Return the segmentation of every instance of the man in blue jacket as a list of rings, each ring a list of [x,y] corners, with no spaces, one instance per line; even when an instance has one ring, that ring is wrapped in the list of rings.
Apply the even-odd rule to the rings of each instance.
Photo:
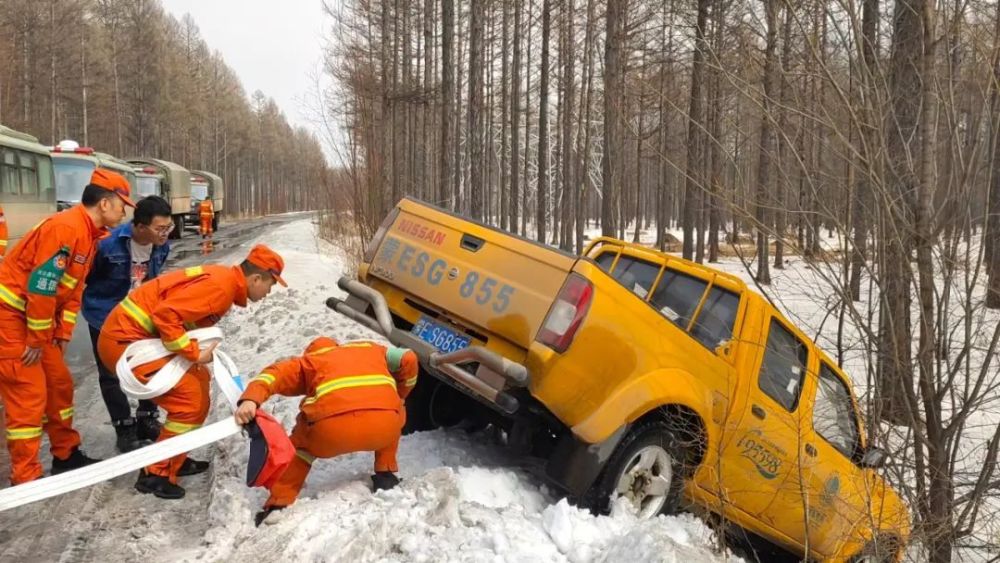
[[[98,357],[97,344],[101,328],[112,309],[127,296],[130,291],[145,282],[158,276],[162,271],[170,250],[167,239],[174,227],[170,203],[158,196],[148,196],[137,203],[132,221],[114,229],[109,236],[100,242],[83,294],[82,312],[89,326],[102,395],[117,434],[116,447],[122,453],[136,449],[156,440],[160,431],[157,406],[150,400],[140,401],[134,418],[128,399],[121,389],[116,374],[106,369]]]

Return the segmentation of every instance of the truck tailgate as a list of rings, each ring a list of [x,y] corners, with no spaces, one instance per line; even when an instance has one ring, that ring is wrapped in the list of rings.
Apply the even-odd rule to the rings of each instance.
[[[398,204],[399,212],[383,238],[367,271],[367,276],[377,278],[460,324],[486,335],[497,335],[524,349],[529,346],[577,257],[462,218],[415,200],[405,199]]]

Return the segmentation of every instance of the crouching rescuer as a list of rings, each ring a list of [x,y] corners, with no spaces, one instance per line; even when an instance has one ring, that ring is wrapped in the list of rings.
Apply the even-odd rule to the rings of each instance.
[[[332,338],[320,337],[310,343],[303,356],[279,362],[267,368],[250,382],[242,396],[235,416],[238,423],[246,424],[255,418],[257,408],[273,395],[294,396],[305,395],[290,439],[296,448],[296,457],[271,488],[269,498],[254,520],[258,526],[273,511],[282,509],[295,501],[315,460],[354,452],[371,451],[375,453],[373,484],[375,490],[391,489],[399,483],[396,454],[405,420],[404,400],[416,384],[419,367],[418,359],[414,351],[367,342],[339,343]]]

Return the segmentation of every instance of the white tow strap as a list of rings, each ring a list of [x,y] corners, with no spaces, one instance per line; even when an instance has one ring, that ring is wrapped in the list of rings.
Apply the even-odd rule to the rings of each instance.
[[[240,432],[242,428],[231,416],[220,421],[148,446],[75,470],[0,490],[0,512],[34,502],[60,495],[108,480],[224,439]],[[132,367],[173,355],[157,338],[132,343],[115,367],[124,392],[135,398],[152,398],[166,393],[177,383],[193,362],[176,355],[144,385],[132,374]],[[234,410],[241,392],[236,380],[239,371],[230,357],[216,348],[210,369],[216,382]],[[214,328],[191,330],[187,335],[193,340],[198,340],[201,348],[223,340],[222,330]]]

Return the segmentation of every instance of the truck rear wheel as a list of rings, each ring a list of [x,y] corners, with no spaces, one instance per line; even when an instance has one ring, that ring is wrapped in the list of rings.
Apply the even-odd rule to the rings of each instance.
[[[174,230],[170,233],[169,238],[172,239],[179,239],[183,236],[183,232],[185,227],[185,215],[174,215],[173,220],[175,225]]]
[[[220,213],[216,213],[213,215],[212,226],[212,230],[213,232],[217,232],[219,227],[219,219]]]
[[[621,497],[626,500],[640,518],[647,519],[662,514],[675,514],[680,508],[684,477],[680,460],[685,459],[677,439],[667,426],[661,423],[652,423],[632,430],[617,447],[605,467],[593,492],[591,507],[599,512],[608,512]]]

